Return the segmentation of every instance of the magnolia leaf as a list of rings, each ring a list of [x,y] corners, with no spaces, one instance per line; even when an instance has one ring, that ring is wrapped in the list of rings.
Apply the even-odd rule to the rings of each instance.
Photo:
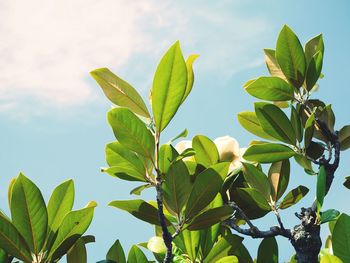
[[[177,111],[183,100],[186,91],[187,81],[187,67],[183,57],[179,42],[178,41],[172,45],[160,61],[153,79],[152,94],[152,108],[154,115],[155,126],[156,126],[158,132],[164,130]]]
[[[282,29],[278,37],[276,48],[276,58],[281,69],[285,76],[292,85],[298,88],[303,84],[304,80],[306,65],[305,57],[304,53],[303,48],[298,38],[292,30],[286,25]]]
[[[273,263],[278,263],[278,245],[276,241],[275,237],[267,237],[269,238],[264,238],[260,244],[258,250],[257,263],[268,263],[266,262]]]
[[[333,231],[332,238],[332,243],[334,255],[341,259],[344,262],[350,262],[350,216],[346,214],[341,214],[336,223]]]
[[[273,76],[275,76],[287,81],[276,59],[275,54],[275,50],[271,49],[264,49],[265,57],[265,62],[269,71],[269,73]]]
[[[345,125],[347,126],[342,127],[340,131],[339,130],[339,134],[340,150],[344,151],[350,148],[350,125]]]
[[[296,140],[296,136],[293,128],[291,123],[288,118],[282,110],[276,106],[272,104],[263,102],[258,102],[254,104],[255,106],[255,111],[258,118],[261,126],[265,132],[277,139],[283,142],[290,144],[295,145]]]
[[[145,255],[140,248],[135,245],[133,245],[130,250],[128,254],[128,257],[127,262],[140,263],[148,263],[147,257]]]
[[[294,107],[295,106],[291,106],[291,124],[296,135],[297,140],[300,142],[302,141],[303,137],[303,129],[301,121],[301,119],[298,113]]]
[[[262,143],[264,144],[259,144],[251,145],[245,152],[243,156],[244,159],[248,161],[255,161],[261,163],[270,163],[277,162],[283,160],[288,159],[296,154],[292,149],[287,146],[281,144],[269,143]]]
[[[193,230],[198,230],[207,228],[228,218],[233,214],[233,208],[230,208],[232,207],[226,205],[226,206],[217,207],[206,210],[206,211],[194,218],[188,226],[188,229],[192,231]]]
[[[196,153],[195,156],[197,163],[201,164],[206,167],[208,167],[215,164],[219,161],[219,154],[216,146],[213,141],[212,141],[207,137],[203,135],[196,135],[192,140],[192,146]]]
[[[307,90],[309,91],[313,88],[320,76],[322,68],[323,60],[323,54],[320,52],[318,52],[312,57],[307,69],[306,76],[306,82],[305,80]]]
[[[192,54],[194,55],[190,55],[186,61],[187,73],[187,83],[184,95],[182,99],[182,103],[183,103],[191,91],[193,86],[194,80],[193,64],[195,60],[200,56],[196,54]]]
[[[294,91],[292,86],[288,83],[282,79],[278,77],[259,77],[258,79],[246,86],[245,85],[245,90],[251,95],[257,98],[270,101],[288,101],[294,99]]]
[[[324,199],[326,192],[327,170],[326,172],[325,166],[321,165],[317,178],[316,198],[317,202],[317,211],[319,212],[322,207]]]
[[[143,100],[136,90],[128,83],[114,74],[107,68],[101,68],[90,72],[91,75],[97,82],[101,87],[104,93],[109,100],[115,104],[119,106],[129,108],[133,112],[146,118],[150,118],[150,115],[146,106]]]
[[[284,193],[287,187],[289,182],[290,172],[290,163],[289,159],[273,163],[270,167],[268,174],[268,178],[272,187],[273,191],[272,192],[273,199],[276,203],[279,200]]]
[[[321,34],[314,37],[308,41],[305,45],[305,56],[307,64],[309,64],[313,57],[317,52],[320,52],[322,55],[323,57],[324,51],[324,47],[323,38],[322,34]]]
[[[155,144],[154,137],[143,122],[132,112],[126,108],[115,108],[110,110],[107,115],[108,121],[112,128],[115,136],[122,145],[131,150],[149,159],[153,159]]]
[[[323,211],[321,214],[321,224],[336,220],[339,217],[340,213],[338,210],[332,209],[328,209],[330,210]]]
[[[280,209],[285,209],[299,202],[309,191],[309,189],[304,186],[300,185],[289,192],[288,193],[284,198],[280,205],[279,206]]]

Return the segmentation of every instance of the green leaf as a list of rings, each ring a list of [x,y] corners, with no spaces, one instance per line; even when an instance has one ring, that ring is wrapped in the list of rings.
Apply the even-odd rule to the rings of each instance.
[[[68,251],[67,256],[67,263],[86,263],[87,261],[87,253],[84,241],[82,238],[79,238],[75,243],[72,248]]]
[[[13,187],[15,183],[17,178],[12,178],[9,184],[8,191],[8,201],[9,207],[11,207],[11,203],[12,197]]]
[[[242,164],[243,166],[243,172],[245,180],[246,180],[250,187],[255,189],[261,193],[265,198],[268,202],[270,200],[271,190],[270,184],[268,179],[266,175],[261,171],[251,164],[243,162]]]
[[[276,48],[276,58],[281,69],[288,80],[291,84],[298,88],[303,84],[306,66],[305,56],[304,53],[303,48],[298,38],[292,30],[286,25],[282,29],[278,37]]]
[[[225,257],[224,257],[216,261],[216,263],[239,263],[238,258],[235,256],[227,256]]]
[[[148,203],[143,200],[137,199],[136,200],[114,201],[110,202],[108,205],[128,212],[137,218],[146,222],[156,225],[160,225],[158,215],[158,210],[154,207]],[[170,221],[167,221],[167,224],[170,225]]]
[[[55,260],[61,258],[72,246],[85,232],[88,228],[92,220],[95,208],[97,204],[94,202],[90,202],[85,208],[78,210],[69,212],[64,218],[58,230],[57,235],[48,256],[51,260]]]
[[[321,258],[320,263],[343,263],[343,261],[341,260],[336,256],[328,254],[321,256]]]
[[[181,233],[180,237],[182,238],[185,248],[185,251],[186,253],[192,261],[193,262],[194,262],[197,256],[199,250],[200,244],[200,231],[195,231],[183,230]]]
[[[27,244],[19,232],[13,224],[1,213],[0,214],[0,247],[2,248],[10,254],[17,258],[26,262],[31,262],[31,253],[29,248]]]
[[[142,185],[141,185],[135,188],[130,191],[130,194],[139,195],[141,195],[141,192],[146,189],[149,188],[153,187],[152,186],[151,184],[144,184]]]
[[[291,106],[291,123],[294,131],[296,135],[297,140],[300,142],[302,141],[303,137],[303,129],[301,119],[298,113],[294,107],[295,106]]]
[[[115,108],[110,110],[107,115],[108,121],[112,128],[115,136],[122,145],[135,152],[150,159],[153,159],[155,144],[154,137],[143,122],[133,113],[129,109],[125,108]]]
[[[350,125],[345,125],[347,126],[342,127],[340,131],[339,130],[339,134],[340,150],[344,151],[350,148]]]
[[[48,217],[45,202],[39,188],[31,181],[21,173],[17,178],[15,184],[13,185],[11,207],[11,213],[12,221],[27,243],[33,253],[38,254],[43,247],[45,241],[47,230]]]
[[[91,76],[95,79],[102,89],[107,98],[113,103],[119,106],[129,108],[133,112],[146,118],[150,118],[150,115],[146,106],[143,100],[136,90],[128,83],[114,74],[107,68],[101,68],[90,72]]]
[[[246,86],[245,85],[245,90],[251,95],[257,98],[270,101],[288,101],[294,99],[294,91],[292,86],[288,83],[282,79],[278,77],[259,77],[258,79]]]
[[[268,174],[268,178],[272,187],[273,191],[272,192],[273,199],[276,203],[279,200],[284,193],[287,187],[289,182],[290,172],[290,163],[289,159],[273,163],[270,168]]]
[[[177,161],[170,166],[169,170],[165,176],[165,180],[163,184],[163,197],[168,211],[175,215],[179,216],[189,196],[192,187],[191,178],[186,166],[183,161]]]
[[[318,52],[312,57],[307,69],[306,76],[306,87],[309,92],[312,88],[313,88],[320,76],[322,70],[323,58],[323,54],[320,52]]]
[[[316,198],[317,202],[317,211],[319,212],[323,204],[324,199],[326,192],[326,188],[327,172],[325,168],[325,166],[321,165],[317,178]]]
[[[220,190],[223,183],[224,179],[227,175],[230,163],[226,162],[222,162],[211,166],[198,175],[197,176],[188,200],[185,212],[185,218],[190,219],[195,216],[213,200],[216,195]]]
[[[255,105],[255,111],[258,119],[262,128],[266,133],[283,142],[290,144],[295,145],[296,140],[296,136],[291,123],[288,118],[282,110],[276,106],[272,104],[263,102],[256,102]]]
[[[168,143],[169,144],[173,143],[174,141],[180,138],[186,138],[188,135],[188,130],[186,129],[185,128],[182,132],[170,140]]]
[[[168,172],[170,166],[178,156],[179,155],[176,150],[172,145],[166,144],[164,144],[160,147],[159,152],[159,168],[162,173],[165,174]]]
[[[317,142],[311,141],[310,144],[306,150],[306,153],[308,157],[310,157],[315,160],[319,159],[323,154],[325,149],[323,145]]]
[[[212,141],[207,137],[203,135],[196,135],[192,140],[192,148],[196,151],[195,158],[197,162],[197,163],[201,164],[206,167],[208,167],[215,164],[219,161],[219,154],[216,146],[213,141]]]
[[[224,257],[232,255],[232,254],[236,248],[237,249],[243,240],[243,238],[236,235],[230,234],[219,239],[217,243],[214,246],[208,255],[204,260],[204,263],[214,263],[218,260]]]
[[[190,230],[198,230],[202,229],[207,228],[228,218],[233,214],[233,210],[230,206],[224,205],[226,206],[217,207],[206,210],[206,211],[194,218],[187,228]]]
[[[116,240],[109,250],[108,251],[107,256],[106,254],[106,259],[108,260],[112,260],[119,263],[126,263],[126,260],[124,251],[119,241],[120,240]]]
[[[145,255],[141,250],[140,248],[139,248],[135,245],[133,245],[130,250],[128,256],[127,262],[138,263],[148,263],[148,261]]]
[[[284,80],[287,80],[284,75],[276,59],[275,54],[275,50],[271,49],[264,49],[265,57],[265,62],[269,71],[269,73],[273,76],[279,77],[280,78]]]
[[[186,61],[187,73],[187,82],[186,89],[184,95],[182,99],[182,103],[183,103],[191,91],[193,86],[194,80],[193,63],[199,56],[200,55],[194,54],[192,55],[190,55]]]
[[[239,122],[243,128],[244,128],[251,133],[259,137],[269,140],[276,140],[275,138],[269,135],[263,130],[255,113],[256,112],[239,112],[237,116]]]
[[[305,148],[306,148],[310,145],[314,132],[315,117],[314,114],[311,114],[307,120],[305,126],[304,143]]]
[[[295,153],[292,149],[287,146],[281,144],[269,143],[262,143],[264,144],[259,144],[251,145],[245,152],[243,156],[244,159],[248,161],[255,161],[261,163],[271,163],[280,161],[285,159],[289,159],[291,157],[295,155]]]
[[[258,252],[257,263],[268,263],[266,262],[273,263],[278,263],[278,245],[275,238],[274,237],[270,237],[268,238],[264,238],[260,244],[258,250]]]
[[[72,209],[74,201],[74,184],[73,180],[67,180],[56,187],[53,192],[48,203],[47,209],[48,213],[48,223],[49,231],[52,231],[52,233],[55,233],[61,224],[63,219],[66,215]]]
[[[323,211],[321,214],[321,224],[336,220],[339,217],[340,213],[338,210],[332,209],[328,209],[330,210]]]
[[[332,243],[334,255],[338,257],[344,262],[350,262],[350,216],[346,214],[341,214],[335,225],[333,232],[332,239]]]
[[[265,211],[271,211],[271,208],[267,201],[261,193],[255,189],[251,188],[237,188],[236,190],[238,194],[241,198],[242,199],[244,198],[246,203],[249,204],[254,204],[256,208],[257,207]],[[246,211],[246,207],[244,206],[240,206],[240,208],[244,210],[248,215],[250,211]],[[250,209],[255,209],[254,206],[251,206]]]
[[[294,157],[295,161],[302,167],[307,170],[312,171],[312,165],[310,160],[309,160],[304,156],[300,154],[296,154]]]
[[[159,133],[160,132],[165,129],[177,111],[183,100],[186,91],[187,81],[187,67],[183,57],[179,42],[177,41],[166,53],[161,60],[158,66],[154,77],[152,91],[152,108],[154,115],[155,125]]]
[[[322,34],[319,35],[309,40],[305,45],[305,56],[307,64],[309,64],[313,57],[317,52],[320,52],[322,55],[323,57],[324,51],[324,47],[323,38]]]
[[[287,194],[284,198],[279,207],[281,209],[285,209],[299,202],[309,191],[309,189],[304,186],[300,185],[289,192]]]
[[[343,184],[346,188],[350,189],[350,176],[346,176],[348,177],[345,177],[345,182]]]
[[[116,176],[122,179],[132,181],[142,181],[142,182],[146,181],[145,177],[146,175],[146,170],[144,165],[138,155],[128,149],[123,145],[119,142],[115,141],[117,142],[110,143],[106,145],[106,160],[108,164],[111,168],[109,169],[105,169],[104,171],[113,176]]]

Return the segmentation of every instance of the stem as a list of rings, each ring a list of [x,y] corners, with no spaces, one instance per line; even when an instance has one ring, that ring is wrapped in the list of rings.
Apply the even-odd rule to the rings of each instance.
[[[156,146],[155,159],[156,181],[156,187],[157,195],[156,200],[157,198],[158,214],[159,220],[161,227],[162,231],[162,235],[166,249],[166,254],[163,262],[168,263],[172,262],[172,242],[173,238],[169,231],[167,227],[166,220],[163,209],[163,201],[162,182],[161,173],[159,169],[159,140],[160,136],[157,132],[155,136]]]

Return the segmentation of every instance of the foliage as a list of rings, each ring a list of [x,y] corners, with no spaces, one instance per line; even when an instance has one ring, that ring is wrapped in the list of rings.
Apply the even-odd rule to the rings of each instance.
[[[94,210],[97,204],[93,201],[89,202],[86,207],[81,209],[72,211],[74,200],[74,184],[72,180],[65,181],[54,189],[47,206],[39,189],[36,185],[21,173],[11,181],[8,191],[8,198],[11,214],[11,219],[0,211],[0,262],[12,262],[15,258],[24,262],[44,263],[56,262],[66,254],[68,263],[74,263],[87,262],[82,259],[86,256],[85,243],[94,242],[94,236],[83,236],[92,221]]]

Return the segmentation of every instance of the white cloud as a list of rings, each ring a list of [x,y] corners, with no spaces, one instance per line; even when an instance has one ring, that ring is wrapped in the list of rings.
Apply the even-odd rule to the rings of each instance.
[[[234,9],[237,3],[228,1],[213,4],[203,5],[201,1],[184,3],[166,1],[144,0],[137,1],[117,0],[94,1],[90,0],[35,0],[29,1],[8,0],[0,2],[0,112],[10,113],[24,106],[26,115],[41,114],[55,110],[71,109],[91,103],[97,98],[96,88],[88,83],[88,71],[98,67],[107,66],[117,70],[126,69],[129,73],[131,64],[142,73],[144,69],[151,72],[146,60],[157,61],[168,45],[178,38],[188,50],[201,54],[201,67],[205,70],[212,70],[229,75],[251,64],[251,57],[244,55],[256,44],[254,40],[265,35],[267,28],[266,20],[240,16]],[[150,81],[150,76],[141,76],[142,81],[146,80]]]

